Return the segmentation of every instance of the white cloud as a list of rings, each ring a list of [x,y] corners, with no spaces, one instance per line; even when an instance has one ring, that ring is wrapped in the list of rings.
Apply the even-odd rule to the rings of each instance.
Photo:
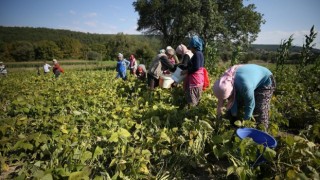
[[[288,40],[291,35],[293,35],[293,45],[296,46],[302,46],[305,42],[305,35],[309,35],[310,31],[308,30],[302,30],[300,31],[272,31],[260,32],[257,39],[254,43],[255,44],[279,44],[284,40]],[[319,39],[319,37],[313,42],[316,43],[316,48],[320,48]],[[318,35],[320,34],[320,31],[317,31]]]
[[[137,29],[137,25],[134,26],[130,28],[125,32],[123,33],[130,34],[140,34],[142,33],[136,30]]]
[[[78,20],[74,21],[71,23],[74,25],[79,25],[80,23],[80,21],[76,21]]]
[[[97,22],[93,21],[86,21],[88,22],[84,22],[84,24],[90,27],[97,27]]]
[[[74,15],[76,15],[76,12],[74,10],[70,10],[69,13],[69,14]]]
[[[94,12],[90,13],[88,13],[84,15],[85,18],[89,18],[96,17],[98,14]]]

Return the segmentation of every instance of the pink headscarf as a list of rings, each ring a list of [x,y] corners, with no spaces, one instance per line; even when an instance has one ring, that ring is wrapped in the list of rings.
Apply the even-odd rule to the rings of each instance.
[[[130,62],[130,67],[131,67],[135,66],[136,60],[133,54],[132,55],[131,54],[129,58]]]
[[[183,55],[182,56],[186,54],[188,54],[190,58],[193,56],[193,52],[192,54],[191,50],[188,49],[185,45],[181,44],[176,48],[176,53],[179,54]]]
[[[217,111],[217,115],[220,116],[222,112],[223,103],[225,99],[231,98],[228,102],[227,106],[227,110],[231,108],[233,104],[235,99],[234,80],[235,75],[237,68],[238,68],[242,65],[235,65],[225,71],[222,77],[215,82],[213,88],[214,95],[217,97],[218,101]]]

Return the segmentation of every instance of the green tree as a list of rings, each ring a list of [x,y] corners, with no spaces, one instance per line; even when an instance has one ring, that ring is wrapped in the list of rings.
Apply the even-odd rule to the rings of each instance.
[[[0,42],[0,61],[11,61],[13,60],[10,54],[9,49],[9,43]]]
[[[62,54],[62,58],[77,58],[81,57],[82,53],[81,54],[82,45],[78,39],[71,38],[67,37],[62,37],[61,39],[57,41],[57,44],[61,50]]]
[[[61,58],[61,52],[59,48],[55,42],[47,40],[43,40],[38,42],[35,44],[35,59],[42,60],[47,60],[55,58]]]
[[[262,14],[255,11],[255,5],[251,4],[245,7],[242,0],[223,0],[219,1],[211,0],[186,0],[182,1],[176,0],[138,0],[133,3],[134,9],[139,13],[138,26],[137,30],[142,31],[148,34],[153,34],[162,35],[164,44],[173,46],[183,42],[186,37],[193,34],[198,34],[203,38],[205,42],[211,41],[234,42],[243,42],[240,44],[246,44],[254,41],[260,31],[260,25],[264,22]]]
[[[13,43],[12,43],[10,47],[10,54],[16,62],[17,61],[27,61],[34,60],[35,56],[34,49],[33,45],[29,42],[25,41],[18,41]]]
[[[93,43],[90,47],[91,51],[89,52],[90,54],[89,60],[100,60],[104,59],[105,55],[107,51],[106,46],[104,44],[96,43],[94,45]],[[93,57],[95,58],[92,58]]]

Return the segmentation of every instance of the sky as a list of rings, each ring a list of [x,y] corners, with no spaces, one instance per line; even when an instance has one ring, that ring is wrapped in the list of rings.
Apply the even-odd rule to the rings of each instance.
[[[139,17],[132,4],[135,0],[0,0],[0,26],[41,27],[57,29],[66,29],[76,31],[103,34],[115,34],[121,32],[125,34],[142,34],[136,30]],[[258,35],[258,37],[254,44],[280,44],[282,40],[287,40],[292,34],[294,39],[293,45],[300,46],[305,42],[305,35],[309,35],[310,30],[313,24],[318,35],[315,41],[316,48],[320,49],[320,13],[319,9],[320,5],[320,0],[244,0],[244,5],[251,4],[256,4],[256,11],[264,15],[263,17],[267,22],[261,25],[261,31]]]

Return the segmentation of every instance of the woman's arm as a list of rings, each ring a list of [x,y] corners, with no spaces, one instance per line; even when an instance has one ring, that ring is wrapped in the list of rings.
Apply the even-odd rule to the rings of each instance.
[[[160,62],[162,63],[162,67],[166,68],[164,69],[170,69],[168,70],[172,72],[175,71],[175,69],[174,65],[170,62],[166,56],[162,56],[161,58],[160,56]]]
[[[187,70],[188,68],[188,74],[191,74],[197,71],[201,66],[202,63],[203,65],[203,54],[199,52],[196,52],[191,59],[189,64],[188,65]]]

